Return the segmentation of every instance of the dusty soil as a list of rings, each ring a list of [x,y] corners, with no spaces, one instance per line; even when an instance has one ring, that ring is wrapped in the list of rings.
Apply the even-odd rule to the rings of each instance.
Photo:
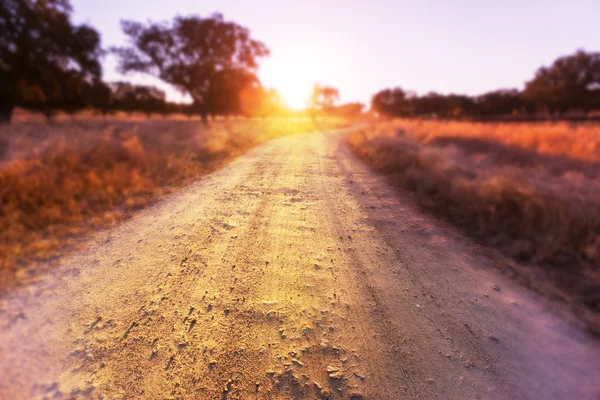
[[[414,205],[356,160],[345,146],[342,133],[319,133],[282,138],[266,143],[227,166],[141,213],[114,230],[98,233],[81,251],[64,256],[58,268],[4,294],[0,304],[0,399],[60,398],[151,399],[362,399],[597,399],[600,395],[600,343],[584,334],[572,321],[559,316],[533,294],[498,273],[481,251],[451,228],[420,213]]]

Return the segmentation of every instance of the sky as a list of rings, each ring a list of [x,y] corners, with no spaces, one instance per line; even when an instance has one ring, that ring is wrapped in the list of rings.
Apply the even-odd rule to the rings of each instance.
[[[600,0],[436,0],[302,0],[215,0],[72,0],[74,22],[91,24],[102,33],[103,47],[126,44],[119,23],[120,19],[163,21],[178,15],[196,14],[205,17],[219,11],[224,17],[250,29],[252,37],[265,43],[272,53],[260,63],[259,77],[266,87],[278,89],[289,104],[297,108],[302,106],[315,82],[332,85],[339,88],[342,102],[358,101],[368,104],[372,95],[381,89],[398,86],[422,94],[432,91],[474,95],[500,88],[522,88],[540,66],[550,64],[559,56],[571,54],[577,50],[600,51]],[[169,100],[182,101],[182,94],[156,79],[135,75],[121,76],[116,70],[116,60],[110,56],[104,60],[104,75],[107,82],[122,79],[154,84],[166,90]]]

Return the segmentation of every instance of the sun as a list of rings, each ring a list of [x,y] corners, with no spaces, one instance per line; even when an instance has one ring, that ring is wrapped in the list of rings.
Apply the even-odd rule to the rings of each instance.
[[[312,84],[312,80],[301,80],[290,77],[280,80],[282,82],[272,85],[277,89],[285,103],[291,108],[295,110],[300,110],[307,107],[310,96],[310,92]]]
[[[277,90],[289,107],[296,110],[300,110],[307,107],[313,85],[318,80],[319,72],[319,66],[313,59],[306,57],[302,57],[296,52],[292,57],[286,57],[285,55],[267,60],[261,68],[261,80],[266,87],[271,87]]]

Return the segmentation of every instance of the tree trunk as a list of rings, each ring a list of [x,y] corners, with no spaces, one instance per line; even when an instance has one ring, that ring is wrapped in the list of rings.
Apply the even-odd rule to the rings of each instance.
[[[53,109],[49,107],[47,107],[42,110],[47,122],[52,122],[53,118],[55,113]]]
[[[12,116],[13,111],[15,107],[14,104],[12,104],[8,102],[3,102],[0,106],[0,124],[6,123],[10,123]]]
[[[195,114],[196,113],[200,114],[202,121],[205,126],[209,126],[208,119],[208,113],[206,105],[204,104],[202,100],[198,99],[194,99],[193,102],[191,109],[191,112]]]

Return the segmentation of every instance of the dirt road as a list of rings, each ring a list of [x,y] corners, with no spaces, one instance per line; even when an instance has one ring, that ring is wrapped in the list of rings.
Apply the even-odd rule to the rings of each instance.
[[[235,162],[148,209],[114,230],[97,234],[82,251],[63,257],[61,268],[7,294],[0,304],[0,399],[56,398],[155,399],[430,399],[598,399],[600,395],[600,344],[549,311],[535,296],[498,274],[476,248],[448,227],[424,215],[349,154],[339,133],[318,133],[278,139],[262,145]]]

